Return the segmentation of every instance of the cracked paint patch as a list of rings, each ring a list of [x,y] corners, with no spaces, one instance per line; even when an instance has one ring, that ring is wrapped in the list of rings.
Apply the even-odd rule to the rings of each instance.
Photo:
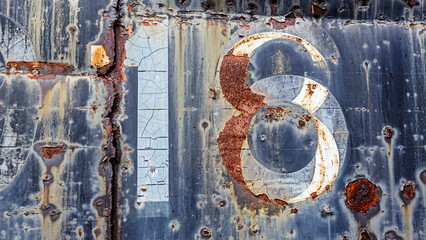
[[[138,177],[137,184],[138,202],[160,202],[169,200],[169,142],[168,129],[169,125],[168,100],[168,20],[163,18],[162,22],[156,25],[141,25],[134,35],[126,44],[127,52],[126,66],[138,66],[138,88],[137,129],[138,133],[137,148],[138,168],[137,173]]]

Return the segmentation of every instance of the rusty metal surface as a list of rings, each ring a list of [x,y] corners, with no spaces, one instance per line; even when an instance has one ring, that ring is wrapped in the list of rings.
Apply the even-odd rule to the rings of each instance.
[[[425,45],[426,41],[425,2],[420,0],[343,0],[288,1],[284,0],[205,0],[132,0],[84,1],[0,0],[0,239],[406,239],[425,239],[426,154],[425,131]]]

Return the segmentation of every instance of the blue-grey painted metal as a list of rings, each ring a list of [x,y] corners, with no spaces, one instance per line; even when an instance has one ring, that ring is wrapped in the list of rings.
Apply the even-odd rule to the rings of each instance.
[[[425,131],[425,48],[426,26],[424,20],[425,4],[422,0],[273,1],[194,0],[114,1],[54,1],[0,0],[0,239],[406,239],[425,239],[426,156]]]

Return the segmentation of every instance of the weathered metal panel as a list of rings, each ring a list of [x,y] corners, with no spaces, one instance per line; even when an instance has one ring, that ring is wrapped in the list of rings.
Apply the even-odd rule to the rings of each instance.
[[[425,129],[425,2],[420,0],[368,1],[286,1],[180,0],[132,1],[48,1],[0,0],[0,239],[361,239],[424,239],[426,166]]]

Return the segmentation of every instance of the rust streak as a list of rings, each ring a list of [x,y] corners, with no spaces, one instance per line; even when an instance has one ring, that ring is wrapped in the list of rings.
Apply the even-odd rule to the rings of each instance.
[[[27,71],[28,77],[31,79],[36,79],[41,80],[54,79],[58,75],[64,75],[73,68],[63,63],[43,62],[34,62],[16,61],[12,61],[7,63],[7,74],[15,74],[10,70],[14,69],[17,71]]]

